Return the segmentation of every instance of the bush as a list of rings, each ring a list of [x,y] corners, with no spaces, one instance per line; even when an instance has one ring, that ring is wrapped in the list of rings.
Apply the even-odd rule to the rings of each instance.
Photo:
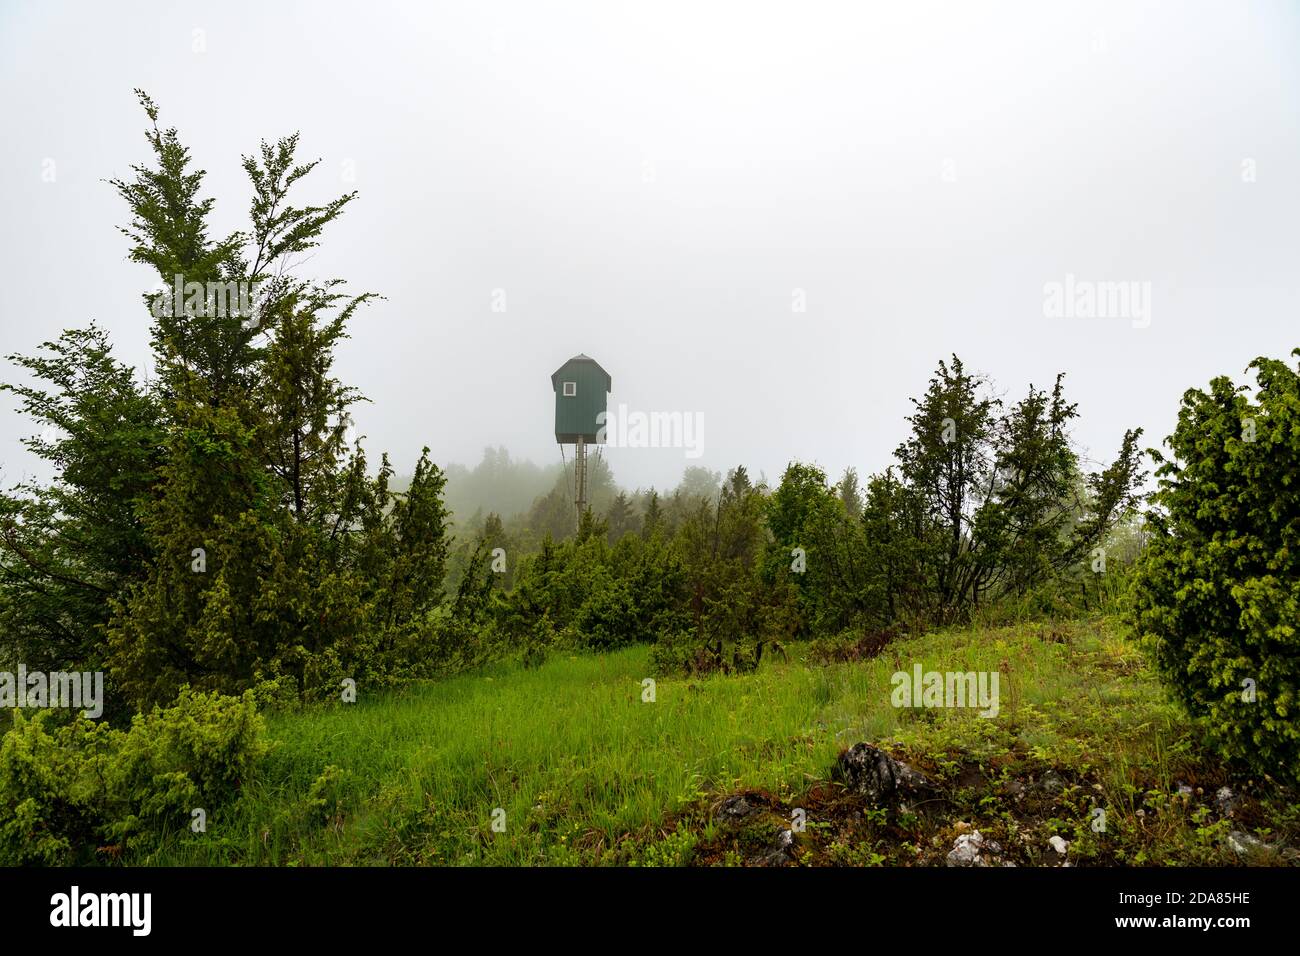
[[[636,598],[624,581],[615,580],[593,593],[578,611],[575,621],[575,628],[588,647],[599,650],[607,650],[629,645],[648,636],[640,627]]]
[[[1157,455],[1159,484],[1149,546],[1136,571],[1129,618],[1150,649],[1158,672],[1192,713],[1204,717],[1209,736],[1226,758],[1244,761],[1258,771],[1291,780],[1300,779],[1300,721],[1296,721],[1300,678],[1300,409],[1300,375],[1281,361],[1261,358],[1252,363],[1259,389],[1254,403],[1226,377],[1215,378],[1208,392],[1193,389],[1185,393],[1176,429],[1166,443],[1172,451],[1171,461]]]
[[[822,664],[854,662],[875,658],[891,643],[900,636],[898,631],[892,628],[878,629],[860,627],[847,629],[835,635],[813,639],[809,646],[809,654],[812,660]]]
[[[25,719],[21,710],[15,710],[13,726],[0,742],[0,864],[7,866],[26,864],[56,865],[73,862],[95,837],[104,795],[96,783],[115,734],[106,724],[98,724],[83,718],[56,728],[54,734],[45,730],[56,714],[43,710],[31,719]]]
[[[550,650],[555,647],[559,639],[555,629],[548,614],[544,613],[537,621],[528,633],[522,649],[522,663],[526,668],[533,669],[540,667],[544,664]]]
[[[174,705],[136,716],[128,730],[121,730],[80,717],[59,725],[55,713],[45,710],[28,719],[15,710],[14,725],[0,743],[0,865],[61,865],[90,862],[97,848],[111,849],[114,855],[148,837],[187,826],[196,807],[209,812],[232,797],[249,777],[265,748],[262,723],[250,691],[238,698],[196,693],[184,688]]]
[[[715,648],[701,641],[695,632],[685,629],[681,629],[660,635],[651,652],[652,671],[658,676],[705,676],[715,673],[726,673],[728,669],[726,658],[718,654]]]

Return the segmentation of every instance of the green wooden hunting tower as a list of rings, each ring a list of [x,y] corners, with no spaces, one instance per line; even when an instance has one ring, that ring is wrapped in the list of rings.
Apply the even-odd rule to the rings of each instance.
[[[584,354],[578,354],[562,365],[551,377],[555,398],[555,436],[558,444],[576,444],[580,439],[585,443],[596,443],[603,423],[597,416],[607,411],[607,394],[612,388],[612,378],[597,362]]]
[[[587,504],[587,478],[586,445],[603,442],[604,415],[607,411],[607,395],[613,386],[611,376],[593,359],[580,353],[566,362],[550,377],[555,395],[555,437],[558,444],[574,444],[575,478],[577,517],[579,525]]]

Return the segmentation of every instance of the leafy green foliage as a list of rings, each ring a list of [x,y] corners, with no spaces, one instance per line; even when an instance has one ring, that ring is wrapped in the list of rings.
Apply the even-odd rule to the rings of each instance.
[[[1206,717],[1206,729],[1228,757],[1245,761],[1260,772],[1295,781],[1300,775],[1300,499],[1300,373],[1284,362],[1261,357],[1252,363],[1257,385],[1254,401],[1227,377],[1214,378],[1208,390],[1190,389],[1183,397],[1178,424],[1166,443],[1172,457],[1157,454],[1159,486],[1149,519],[1151,538],[1138,566],[1132,594],[1131,622],[1152,650],[1156,666],[1172,691],[1194,714]]]
[[[841,496],[845,487],[829,488],[824,472],[814,466],[791,462],[768,502],[765,521],[774,539],[764,561],[765,578],[771,583],[784,582],[797,594],[798,614],[793,620],[797,636],[836,632],[873,614],[878,608],[878,597],[870,581],[872,543],[867,539],[856,489],[856,475],[851,478],[848,500]]]
[[[115,850],[156,842],[164,835],[189,828],[194,809],[210,813],[231,801],[246,783],[266,750],[263,724],[249,691],[239,698],[203,694],[184,689],[173,706],[137,715],[126,731],[83,718],[51,727],[55,715],[46,710],[27,720],[16,710],[14,725],[0,741],[0,863],[58,865],[90,862],[97,847]]]
[[[153,554],[140,510],[151,494],[163,441],[160,403],[136,382],[133,370],[113,359],[105,331],[93,325],[85,330],[70,330],[42,345],[43,355],[9,358],[48,386],[0,384],[20,399],[21,409],[45,430],[23,444],[58,471],[56,480],[46,487],[29,481],[0,497],[0,585],[5,599],[0,609],[0,659],[24,660],[30,667],[90,669],[102,665],[101,630],[110,613],[107,599],[141,576]]]
[[[1143,479],[1136,447],[1140,429],[1125,433],[1117,461],[1098,475],[1083,475],[1067,429],[1077,410],[1063,398],[1063,375],[1058,375],[1050,393],[1030,386],[1026,397],[1004,412],[1002,402],[990,394],[987,381],[969,372],[955,355],[950,364],[941,361],[923,397],[913,400],[912,434],[897,450],[899,478],[908,493],[903,508],[909,519],[897,525],[909,531],[908,556],[922,565],[926,616],[937,623],[965,619],[973,609],[1024,592],[1070,569],[1096,546],[1135,503],[1135,490]]]
[[[715,503],[702,499],[678,532],[678,546],[682,555],[689,606],[689,625],[674,632],[679,639],[688,628],[695,646],[688,662],[694,671],[748,671],[758,667],[766,647],[780,648],[795,630],[794,589],[783,570],[764,581],[763,569],[771,538],[765,521],[766,502],[760,490],[752,485],[743,467],[734,470]]]
[[[323,232],[356,197],[351,192],[320,205],[295,204],[292,194],[317,163],[296,161],[297,135],[286,137],[242,160],[252,188],[248,228],[217,241],[209,237],[214,200],[200,196],[204,179],[175,129],[160,127],[154,102],[141,92],[153,161],[112,183],[129,207],[130,258],[154,268],[166,292],[147,294],[156,375],[146,388],[112,357],[103,331],[68,332],[38,357],[13,359],[37,377],[38,385],[7,386],[51,433],[28,442],[59,471],[51,487],[21,486],[0,502],[0,614],[9,626],[5,655],[50,668],[106,666],[114,700],[144,708],[173,701],[182,686],[233,694],[256,685],[275,698],[291,687],[300,699],[335,694],[343,677],[382,683],[430,674],[449,633],[438,629],[449,546],[444,476],[425,450],[406,489],[396,492],[386,456],[372,474],[360,444],[347,439],[352,407],[363,398],[333,375],[334,354],[358,309],[376,296],[345,294],[342,281],[299,278],[297,257],[319,245]],[[169,293],[185,288],[183,303]]]

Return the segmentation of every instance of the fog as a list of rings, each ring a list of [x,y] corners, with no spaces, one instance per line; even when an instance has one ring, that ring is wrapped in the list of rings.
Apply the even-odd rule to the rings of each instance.
[[[1300,13],[1289,3],[1040,4],[472,3],[16,3],[0,2],[0,210],[0,351],[28,353],[63,329],[96,320],[111,330],[119,356],[145,369],[149,317],[139,298],[157,279],[126,259],[125,206],[106,181],[149,159],[135,86],[148,90],[206,172],[220,234],[245,225],[249,191],[238,161],[262,140],[301,131],[300,155],[323,160],[298,197],[320,201],[354,188],[361,194],[300,271],[386,296],[359,314],[336,371],[371,400],[357,410],[358,431],[404,471],[427,444],[438,462],[476,464],[489,444],[548,468],[561,462],[552,431],[551,372],[579,351],[597,359],[613,378],[610,408],[683,413],[703,422],[701,448],[606,448],[604,458],[622,486],[674,486],[688,465],[723,470],[739,463],[775,479],[790,459],[815,461],[834,476],[850,465],[864,474],[884,467],[904,433],[903,417],[938,360],[953,352],[1015,394],[1062,371],[1080,412],[1075,436],[1098,460],[1113,456],[1125,427],[1143,426],[1152,444],[1171,429],[1183,390],[1298,346]],[[1131,282],[1136,298],[1118,314],[1049,307],[1049,286]],[[34,431],[0,396],[0,459],[6,486],[39,470],[17,439]]]

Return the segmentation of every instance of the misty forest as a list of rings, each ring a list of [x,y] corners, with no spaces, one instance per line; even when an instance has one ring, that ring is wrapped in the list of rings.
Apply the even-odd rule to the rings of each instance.
[[[3,388],[30,425],[24,443],[54,476],[7,486],[0,500],[0,668],[6,675],[0,767],[0,863],[47,865],[423,864],[992,866],[1289,865],[1300,856],[1300,355],[1266,355],[1209,381],[1187,381],[1172,434],[1119,431],[1100,462],[1077,445],[1068,357],[1022,381],[994,381],[978,370],[987,356],[952,353],[936,338],[930,378],[917,382],[884,470],[828,474],[813,461],[793,460],[777,475],[738,461],[723,472],[687,462],[675,487],[626,487],[597,439],[541,465],[489,446],[478,463],[450,463],[433,446],[401,473],[352,426],[362,393],[341,376],[337,348],[384,298],[339,276],[313,275],[311,254],[365,197],[351,191],[322,200],[297,134],[262,142],[242,158],[246,194],[210,196],[196,158],[156,102],[138,93],[150,158],[104,185],[118,200],[123,253],[159,277],[134,308],[149,367],[129,367],[109,333],[91,320],[9,357]],[[52,705],[60,674],[103,674],[102,713]],[[588,345],[572,341],[537,359],[539,395],[552,401],[544,376]],[[247,210],[236,232],[218,232],[216,211]],[[597,355],[618,385],[620,357]]]

